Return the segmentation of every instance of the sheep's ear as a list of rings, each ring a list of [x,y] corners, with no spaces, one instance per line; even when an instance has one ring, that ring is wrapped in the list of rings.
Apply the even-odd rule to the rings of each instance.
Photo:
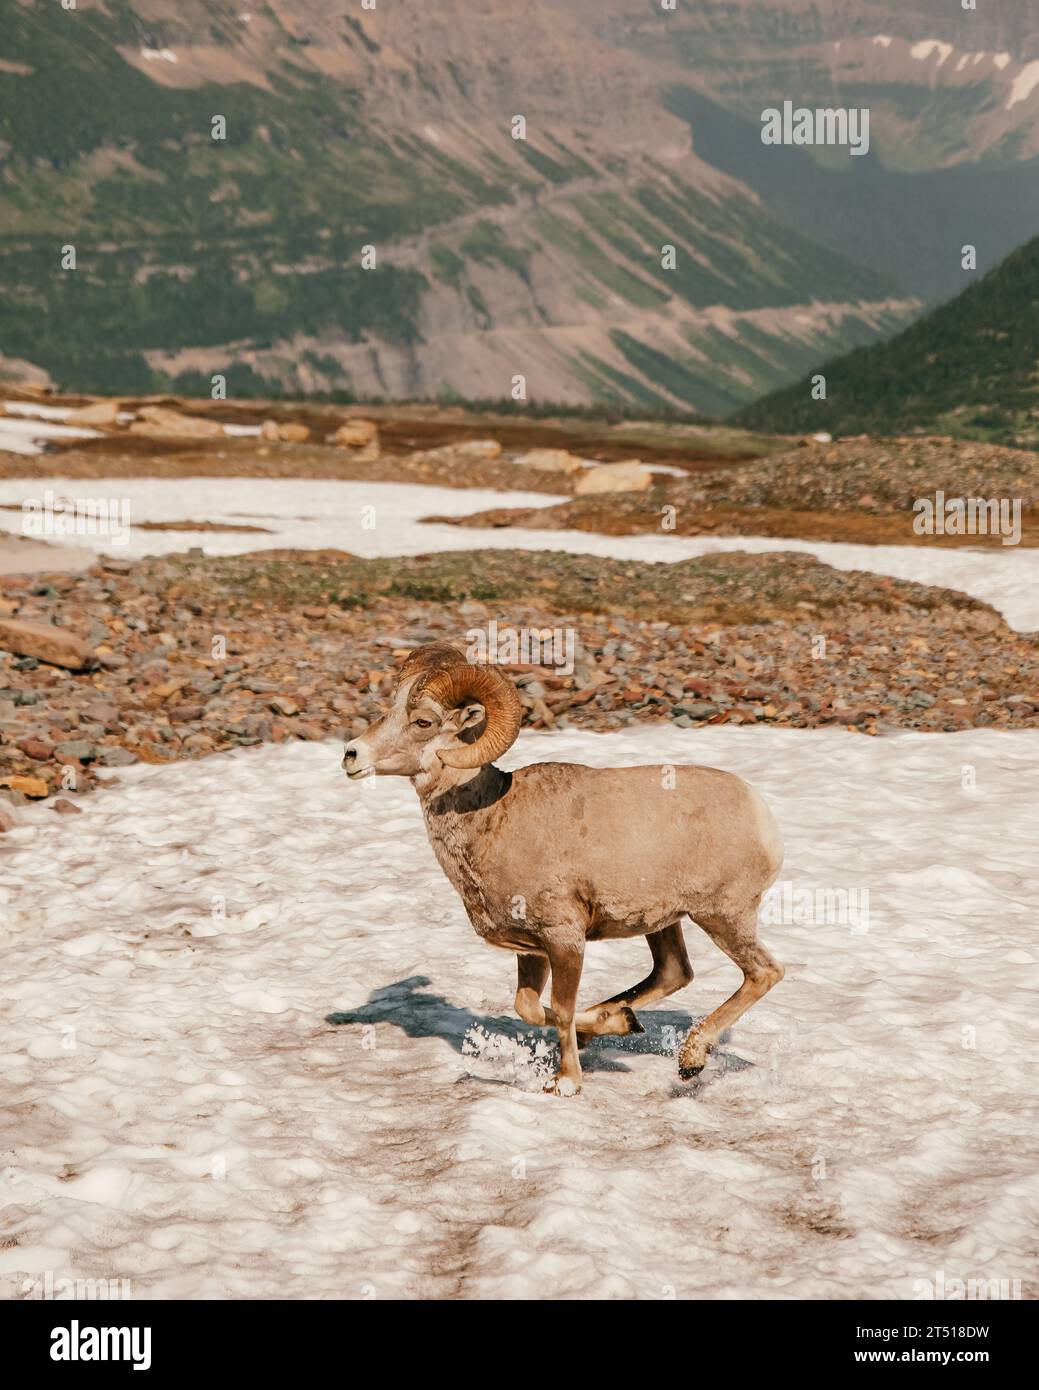
[[[464,705],[450,711],[445,715],[442,725],[442,730],[454,732],[459,734],[466,730],[474,729],[485,720],[485,708],[479,701],[470,701]]]

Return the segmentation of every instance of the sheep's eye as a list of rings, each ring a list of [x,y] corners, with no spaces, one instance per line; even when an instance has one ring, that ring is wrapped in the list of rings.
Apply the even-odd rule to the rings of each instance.
[[[425,729],[432,727],[432,721],[422,718],[414,720],[415,726]]]

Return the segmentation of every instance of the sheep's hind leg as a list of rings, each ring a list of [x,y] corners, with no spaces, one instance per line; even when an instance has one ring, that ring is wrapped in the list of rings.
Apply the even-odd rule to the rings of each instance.
[[[693,971],[688,958],[681,923],[680,919],[662,930],[646,937],[653,959],[651,974],[637,984],[579,1014],[576,1021],[579,1045],[585,1045],[593,1036],[637,1034],[645,1031],[634,1013],[635,1008],[669,996],[692,981]]]
[[[757,940],[757,904],[750,912],[732,918],[698,919],[697,923],[711,938],[743,971],[744,979],[740,987],[704,1020],[690,1030],[679,1053],[679,1073],[683,1080],[691,1079],[703,1070],[709,1053],[724,1032],[783,978],[784,969]]]
[[[543,1004],[540,997],[548,978],[550,967],[548,958],[527,954],[519,954],[517,958],[517,990],[514,1003],[515,1011],[520,1019],[529,1024],[540,1027],[557,1026],[557,1020],[553,1009]],[[643,1031],[631,1010],[615,1006],[610,1012],[604,1006],[576,1013],[574,1021],[578,1036],[578,1045],[582,1046],[594,1035],[607,1033],[618,1035]]]

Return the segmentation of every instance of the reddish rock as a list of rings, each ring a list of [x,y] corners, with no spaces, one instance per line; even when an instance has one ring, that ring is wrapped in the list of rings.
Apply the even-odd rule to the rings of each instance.
[[[191,722],[201,718],[204,712],[204,706],[200,704],[183,703],[170,706],[168,711],[171,721],[182,722]]]
[[[39,761],[47,760],[53,755],[55,746],[52,742],[38,737],[31,736],[19,741],[17,745],[19,749],[32,759]]]

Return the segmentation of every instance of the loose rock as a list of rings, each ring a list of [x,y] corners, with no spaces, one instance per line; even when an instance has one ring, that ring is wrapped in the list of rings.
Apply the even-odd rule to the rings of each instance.
[[[629,460],[621,462],[601,465],[584,473],[575,483],[574,494],[583,495],[611,492],[640,492],[648,489],[653,481],[651,475],[638,460]]]
[[[24,656],[34,657],[46,662],[73,670],[81,670],[92,662],[92,650],[86,642],[63,628],[5,617],[0,619],[0,649]]]

